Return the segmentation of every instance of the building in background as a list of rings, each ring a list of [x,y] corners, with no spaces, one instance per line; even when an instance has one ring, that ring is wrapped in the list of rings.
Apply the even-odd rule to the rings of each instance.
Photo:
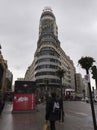
[[[12,87],[13,75],[11,71],[7,69],[6,72],[6,91],[12,91]]]
[[[3,95],[5,93],[6,89],[6,71],[8,67],[7,65],[7,61],[6,60],[5,61],[1,52],[1,50],[0,51],[0,95]],[[1,45],[0,48],[1,49]]]
[[[83,82],[82,75],[80,73],[76,73],[75,75],[76,83],[76,92],[80,94],[82,94],[83,88],[84,90],[83,86]]]
[[[32,81],[35,81],[35,73],[34,75],[35,69],[35,59],[30,66],[28,68],[25,74],[25,76],[24,80],[30,81],[34,80]]]
[[[39,31],[39,38],[37,44],[37,48],[35,53],[33,62],[32,63],[28,68],[25,74],[25,78],[23,79],[31,81],[36,81],[37,85],[41,87],[45,86],[49,86],[50,89],[55,88],[60,86],[60,80],[58,76],[56,75],[56,71],[60,69],[62,69],[66,71],[65,75],[64,75],[62,83],[64,84],[62,85],[66,87],[64,88],[71,88],[75,89],[75,68],[73,62],[67,54],[66,56],[66,54],[61,47],[61,44],[58,38],[58,28],[56,23],[56,19],[51,8],[47,7],[43,10],[43,11],[40,18]],[[44,82],[47,81],[48,81],[48,83]]]
[[[12,86],[13,76],[12,72],[9,71],[11,70],[8,70],[7,60],[4,60],[3,56],[1,52],[1,50],[0,51],[0,99],[5,100],[3,101],[8,100],[12,101],[13,97]],[[1,45],[0,48],[1,49]]]
[[[84,78],[83,79],[83,92],[82,90],[83,94],[83,99],[85,97],[89,97],[89,93],[88,84],[87,80]]]
[[[20,77],[21,78],[17,78],[18,81],[24,81],[24,78]]]

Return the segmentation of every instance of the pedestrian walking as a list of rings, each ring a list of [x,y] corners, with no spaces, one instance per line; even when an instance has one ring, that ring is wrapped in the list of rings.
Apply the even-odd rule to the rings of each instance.
[[[2,112],[2,101],[0,99],[0,116]]]
[[[51,96],[51,98],[48,98],[46,102],[46,111],[45,118],[48,123],[49,120],[50,126],[50,130],[56,130],[55,123],[56,121],[60,121],[61,119],[61,107],[60,100],[57,99],[56,94],[57,93],[52,93]]]
[[[0,100],[0,116],[2,112],[4,107],[4,104],[2,100]]]
[[[2,112],[5,104],[5,101],[3,97],[1,95],[0,98],[0,116]]]

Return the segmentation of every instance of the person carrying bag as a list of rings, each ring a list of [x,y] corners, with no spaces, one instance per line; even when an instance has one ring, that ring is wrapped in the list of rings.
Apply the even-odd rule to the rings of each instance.
[[[61,109],[62,111],[60,102],[56,97],[56,93],[52,93],[51,96],[51,98],[46,101],[46,112],[45,117],[46,121],[49,121],[50,123],[50,130],[56,130],[55,126],[55,122],[58,121],[62,120],[61,119]]]

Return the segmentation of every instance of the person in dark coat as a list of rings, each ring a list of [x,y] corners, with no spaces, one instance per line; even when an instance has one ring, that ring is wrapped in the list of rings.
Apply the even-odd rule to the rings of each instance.
[[[3,102],[4,101],[0,100],[0,116],[3,110],[3,105],[4,107],[3,103]]]
[[[2,101],[0,99],[0,116],[2,112]]]
[[[0,97],[0,116],[2,112],[5,104],[5,101],[3,97]]]
[[[56,97],[56,93],[52,93],[50,98],[47,99],[46,104],[46,112],[45,117],[46,121],[49,121],[50,123],[50,129],[52,130],[56,130],[55,126],[55,122],[59,120],[60,122],[61,116],[61,107],[60,102]],[[56,114],[54,109],[56,105],[55,104],[55,103],[58,104],[58,113],[57,111]]]

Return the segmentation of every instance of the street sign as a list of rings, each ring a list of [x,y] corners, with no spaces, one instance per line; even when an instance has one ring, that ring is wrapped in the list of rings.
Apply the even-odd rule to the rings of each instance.
[[[85,78],[88,84],[89,82],[90,84],[90,75],[88,73],[86,76],[85,74]]]

